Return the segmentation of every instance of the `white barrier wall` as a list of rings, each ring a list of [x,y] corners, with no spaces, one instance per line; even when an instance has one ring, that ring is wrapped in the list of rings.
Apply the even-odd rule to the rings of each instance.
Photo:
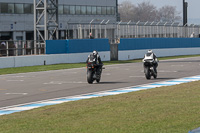
[[[20,67],[27,66],[31,66],[44,65],[44,63],[47,65],[53,64],[70,63],[75,63],[86,62],[87,58],[90,53],[76,53],[74,54],[59,54],[45,55],[41,55],[23,56],[5,57],[0,57],[0,68]],[[102,61],[109,61],[110,59],[110,52],[108,51],[106,52],[99,52],[99,54],[101,57]]]
[[[154,53],[155,53],[157,57],[173,56],[184,55],[195,55],[200,54],[200,48],[196,48],[198,47],[194,48],[178,48],[162,49],[152,49]],[[147,53],[148,49],[142,50],[133,50],[119,51],[118,58],[119,60],[123,60],[138,59],[144,58],[144,54]]]
[[[68,63],[75,63],[86,62],[86,60],[88,56],[90,53],[76,53],[74,54],[60,54],[44,55],[40,55],[24,56],[4,57],[0,57],[0,68],[4,68],[17,67],[29,66],[44,65],[44,63],[47,65],[53,64]],[[185,55],[191,55],[200,54],[200,48],[173,48],[169,49],[152,49],[153,51],[157,56],[158,57],[170,56]],[[119,60],[124,60],[139,59],[144,57],[144,54],[149,50],[147,49],[145,50],[137,50],[123,51],[119,51]],[[99,53],[101,57],[102,61],[109,61],[110,59],[110,52],[108,51],[106,52],[99,52]]]

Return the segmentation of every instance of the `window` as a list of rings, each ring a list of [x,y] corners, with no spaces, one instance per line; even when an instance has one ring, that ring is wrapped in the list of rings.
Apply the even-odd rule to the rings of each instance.
[[[111,7],[111,14],[114,15],[115,15],[115,7]]]
[[[63,14],[63,5],[59,5],[58,8],[58,14]]]
[[[81,6],[81,14],[84,15],[86,14],[86,6]]]
[[[102,9],[101,12],[102,10],[102,15],[106,15],[106,7],[102,7]]]
[[[111,15],[111,7],[107,7],[107,15]]]
[[[101,7],[97,7],[97,15],[101,15]]]
[[[64,6],[64,14],[70,14],[70,6]]]
[[[80,13],[80,6],[76,6],[76,14],[79,15],[80,15],[81,11]]]
[[[31,12],[33,15],[34,11],[34,6],[35,5],[31,4]]]
[[[75,15],[75,6],[70,6],[70,13],[71,15]]]
[[[8,13],[8,4],[6,3],[1,3],[1,13]]]
[[[23,4],[15,4],[15,13],[20,14],[24,13],[23,10]]]
[[[96,9],[97,11],[96,7],[92,7],[92,15],[96,15]]]
[[[14,12],[14,4],[8,4],[8,13],[9,13],[13,14]]]
[[[32,11],[33,9],[32,5],[33,6],[32,4],[24,4],[24,13],[26,14],[30,14],[34,11]]]
[[[87,6],[87,15],[91,15],[92,13],[92,7],[91,6]]]

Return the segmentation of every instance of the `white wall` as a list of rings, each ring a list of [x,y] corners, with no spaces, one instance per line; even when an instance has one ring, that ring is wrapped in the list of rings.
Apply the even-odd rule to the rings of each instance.
[[[154,53],[155,53],[157,57],[171,56],[184,55],[193,55],[200,54],[200,48],[172,48],[168,49],[152,49]],[[123,51],[119,51],[118,55],[118,59],[121,60],[122,60],[139,59],[144,57],[144,54],[149,50],[148,49],[144,50],[131,50]]]
[[[29,66],[44,65],[44,61],[46,64],[47,65],[53,64],[68,63],[75,63],[86,62],[87,58],[90,53],[77,53],[73,54],[59,54],[45,55],[41,55],[23,56],[5,57],[0,57],[0,68],[18,67]],[[109,61],[110,59],[110,51],[106,52],[99,52],[99,53],[101,57],[102,61]]]
[[[4,57],[0,57],[0,68],[18,67],[29,66],[44,65],[44,60],[47,66],[48,65],[52,64],[69,63],[75,63],[86,62],[86,60],[88,56],[90,53],[76,53],[74,54],[60,54],[44,55],[40,55],[24,56]],[[152,49],[153,51],[157,56],[158,57],[170,56],[183,55],[191,55],[200,54],[200,48],[174,48],[170,49]],[[143,58],[145,53],[147,52],[147,48],[146,50],[141,50],[123,51],[119,51],[118,57],[119,55],[119,60],[126,60]],[[99,52],[99,53],[101,57],[102,61],[109,61],[110,59],[110,51],[106,51],[108,52]]]

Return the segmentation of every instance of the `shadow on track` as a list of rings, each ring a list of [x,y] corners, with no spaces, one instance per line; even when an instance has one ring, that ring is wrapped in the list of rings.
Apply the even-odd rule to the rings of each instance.
[[[155,79],[152,80],[168,80],[177,79],[175,78],[157,78]]]
[[[176,62],[185,62],[183,63],[188,62],[200,62],[200,60],[171,60],[167,61],[163,60],[164,61],[159,61],[163,63]]]
[[[127,82],[102,82],[96,83],[95,81],[95,84],[118,84],[125,83],[129,83]]]

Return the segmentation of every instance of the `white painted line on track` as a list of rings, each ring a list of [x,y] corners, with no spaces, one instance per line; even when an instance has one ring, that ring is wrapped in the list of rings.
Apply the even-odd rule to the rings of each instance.
[[[129,76],[130,78],[139,77],[145,77],[143,76]]]
[[[168,73],[170,72],[173,73],[178,71],[171,71],[167,70],[169,71],[165,70],[158,70],[158,72]]]
[[[4,93],[7,95],[27,95],[29,93]]]
[[[70,82],[62,81],[52,81],[48,83],[42,83],[45,84],[60,84],[58,85],[65,84],[83,84],[88,82],[76,81],[68,81]]]
[[[172,65],[170,66],[179,67],[183,67],[185,65]]]
[[[5,81],[12,82],[23,82],[25,80],[7,80]]]
[[[36,106],[34,107],[16,107],[5,109],[4,108],[5,111],[16,110],[30,110],[38,107],[40,106]]]
[[[65,102],[63,101],[49,101],[45,102],[42,103],[46,104],[59,104]]]

